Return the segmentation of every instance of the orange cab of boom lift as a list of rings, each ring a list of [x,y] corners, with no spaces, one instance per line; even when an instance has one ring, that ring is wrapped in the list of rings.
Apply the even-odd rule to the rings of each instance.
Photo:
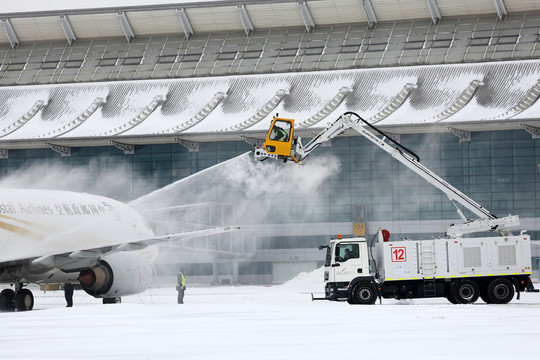
[[[292,154],[292,148],[294,139],[294,120],[274,117],[263,147],[269,154],[275,154],[280,158],[285,160],[290,159],[296,160]]]

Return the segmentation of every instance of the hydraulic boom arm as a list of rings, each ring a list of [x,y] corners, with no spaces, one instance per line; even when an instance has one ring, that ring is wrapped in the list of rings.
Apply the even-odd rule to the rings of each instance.
[[[303,146],[300,137],[294,138],[296,145],[295,149],[289,148],[277,154],[269,152],[265,142],[265,149],[255,149],[255,156],[256,160],[264,160],[269,157],[275,158],[292,159],[298,163],[305,159],[311,152],[321,144],[336,137],[349,129],[353,129],[373,143],[447,195],[449,199],[456,207],[457,212],[464,222],[463,224],[452,224],[447,231],[447,235],[454,237],[469,233],[481,231],[493,231],[499,226],[506,228],[519,225],[519,216],[510,216],[499,219],[489,211],[421,164],[417,155],[389,137],[380,130],[366,121],[357,114],[352,112],[346,112],[312,139],[307,145]],[[457,202],[480,218],[472,221],[467,219],[455,204]]]

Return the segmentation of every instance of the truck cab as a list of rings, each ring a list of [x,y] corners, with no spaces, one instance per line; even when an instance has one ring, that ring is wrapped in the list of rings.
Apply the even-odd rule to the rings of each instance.
[[[348,300],[349,296],[349,287],[354,280],[361,279],[375,279],[369,270],[369,260],[367,242],[365,238],[355,238],[343,239],[339,238],[330,240],[329,245],[320,247],[321,250],[326,248],[326,256],[324,273],[325,289],[325,298],[331,300]]]

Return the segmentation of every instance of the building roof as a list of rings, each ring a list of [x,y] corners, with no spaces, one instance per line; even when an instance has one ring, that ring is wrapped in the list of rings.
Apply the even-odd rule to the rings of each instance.
[[[0,15],[5,32],[0,30],[0,44],[10,44],[15,47],[22,43],[66,40],[70,43],[79,39],[90,39],[118,37],[126,37],[129,41],[138,36],[184,34],[189,37],[195,33],[205,33],[231,31],[244,31],[249,35],[253,30],[298,27],[305,26],[308,31],[318,26],[354,23],[366,23],[370,28],[380,22],[421,19],[430,19],[435,23],[446,17],[486,15],[503,18],[508,14],[540,11],[540,2],[527,0],[438,0],[308,0],[304,1],[292,0],[262,0],[180,1],[173,3],[166,0],[161,4],[126,6],[126,2],[113,1],[109,2],[97,2],[94,8],[82,8],[79,1],[76,6],[56,7],[39,7],[34,11],[17,12],[18,6],[12,5]]]
[[[130,143],[172,142],[176,137],[196,141],[223,140],[239,140],[243,135],[263,138],[272,117],[277,113],[284,117],[296,119],[298,132],[309,135],[348,110],[356,112],[372,123],[382,126],[392,133],[403,133],[457,130],[474,131],[501,129],[518,129],[523,124],[533,125],[539,122],[540,104],[536,101],[540,93],[540,60],[362,69],[321,72],[310,72],[201,78],[3,87],[0,88],[0,102],[5,105],[0,108],[0,148],[41,147],[51,142],[76,146],[106,144],[111,140]]]

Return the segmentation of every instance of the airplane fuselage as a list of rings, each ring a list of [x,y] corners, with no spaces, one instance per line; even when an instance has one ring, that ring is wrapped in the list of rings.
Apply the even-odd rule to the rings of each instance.
[[[0,189],[0,263],[7,263],[24,259],[32,258],[115,245],[134,239],[149,238],[153,236],[153,232],[143,217],[128,205],[112,199],[96,195],[53,190]]]

